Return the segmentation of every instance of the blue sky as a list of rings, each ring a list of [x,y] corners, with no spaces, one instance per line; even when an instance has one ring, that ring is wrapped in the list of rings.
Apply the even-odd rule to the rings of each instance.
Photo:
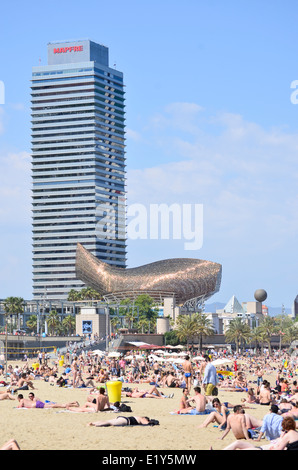
[[[128,204],[175,204],[204,205],[203,244],[199,250],[185,250],[184,240],[128,240],[128,268],[171,257],[191,257],[211,260],[223,264],[222,289],[210,300],[225,303],[234,293],[240,302],[252,300],[256,288],[265,288],[268,294],[267,305],[290,307],[298,291],[297,275],[298,197],[298,105],[291,103],[291,82],[298,79],[297,1],[284,1],[188,0],[112,1],[85,1],[44,2],[16,0],[1,6],[0,53],[0,80],[5,84],[5,103],[0,105],[0,298],[18,294],[29,300],[32,294],[31,281],[30,118],[30,82],[32,66],[47,63],[47,43],[61,40],[90,39],[109,47],[110,65],[123,72],[126,86],[127,166]]]

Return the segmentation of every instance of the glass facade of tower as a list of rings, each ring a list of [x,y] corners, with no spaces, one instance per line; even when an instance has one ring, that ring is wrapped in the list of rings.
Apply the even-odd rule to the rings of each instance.
[[[123,74],[108,65],[108,48],[87,40],[72,42],[48,44],[48,65],[33,67],[31,88],[32,152],[33,295],[33,299],[66,299],[71,289],[80,289],[85,285],[75,277],[76,246],[79,242],[101,260],[118,267],[126,267],[125,206],[125,115]]]

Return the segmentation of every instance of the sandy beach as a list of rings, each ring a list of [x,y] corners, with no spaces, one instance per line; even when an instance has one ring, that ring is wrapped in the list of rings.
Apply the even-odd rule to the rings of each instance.
[[[0,431],[0,444],[2,445],[13,437],[20,446],[21,450],[174,450],[185,450],[189,451],[208,450],[211,446],[216,450],[222,449],[235,440],[231,431],[224,440],[220,440],[222,433],[219,429],[211,424],[206,428],[198,429],[199,425],[205,420],[206,416],[174,415],[170,413],[178,408],[183,389],[162,389],[166,395],[172,391],[175,397],[164,399],[123,397],[122,402],[132,407],[132,413],[125,413],[126,416],[132,415],[145,416],[159,420],[160,426],[113,427],[101,428],[86,426],[91,421],[106,420],[114,418],[121,413],[117,413],[109,411],[94,413],[73,412],[61,409],[18,409],[18,399],[0,401],[1,420],[2,424]],[[58,403],[78,401],[81,406],[86,402],[89,388],[61,388],[41,380],[35,380],[33,393],[42,401],[47,400]],[[241,399],[246,397],[246,392],[233,392],[220,390],[218,397],[222,402],[227,401],[235,405],[241,403]],[[269,406],[251,405],[253,409],[247,409],[246,412],[261,419],[269,410]],[[149,390],[150,384],[123,384],[132,388],[137,386],[141,389]],[[276,379],[272,376],[263,376],[273,384]],[[29,391],[23,391],[24,398],[28,398]],[[265,444],[267,439],[263,440],[256,445]],[[257,380],[254,376],[250,380]],[[7,389],[3,386],[0,390]],[[64,368],[60,367],[61,373]]]

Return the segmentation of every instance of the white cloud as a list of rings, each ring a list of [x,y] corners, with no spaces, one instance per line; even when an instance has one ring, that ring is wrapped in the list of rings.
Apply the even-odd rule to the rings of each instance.
[[[148,125],[141,128],[142,142],[132,148],[139,158],[131,159],[138,162],[138,168],[129,168],[130,154],[129,144],[127,150],[128,171],[127,180],[128,204],[140,203],[148,207],[150,203],[163,204],[183,203],[204,204],[203,247],[197,251],[184,251],[183,243],[173,240],[128,240],[128,264],[134,266],[159,259],[174,257],[195,257],[220,262],[223,266],[223,278],[217,300],[225,301],[236,293],[241,300],[253,300],[253,292],[260,287],[268,290],[268,305],[290,305],[297,294],[298,184],[298,134],[287,132],[287,127],[266,129],[257,123],[246,121],[240,114],[220,113],[211,116],[199,106],[179,103],[167,106],[164,110],[148,120]],[[150,146],[144,146],[144,142],[150,142]],[[144,152],[146,160],[141,160]]]
[[[128,203],[137,202],[145,204],[156,203],[204,203],[205,238],[217,241],[240,250],[243,245],[250,245],[252,250],[285,249],[286,244],[298,235],[297,195],[298,179],[297,155],[298,135],[286,133],[283,129],[265,129],[255,123],[245,121],[242,116],[229,113],[219,113],[214,116],[207,116],[205,111],[198,105],[176,103],[169,106],[152,120],[157,146],[152,150],[159,154],[162,162],[164,154],[172,154],[172,161],[141,169],[129,169],[128,174]],[[146,133],[143,139],[150,140]],[[254,247],[252,243],[258,241]]]

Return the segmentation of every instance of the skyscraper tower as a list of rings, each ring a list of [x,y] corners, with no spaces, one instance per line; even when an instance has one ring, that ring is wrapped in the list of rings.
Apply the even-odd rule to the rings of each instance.
[[[117,267],[126,267],[125,204],[125,122],[123,73],[109,67],[108,48],[88,40],[48,44],[48,65],[33,67],[31,88],[32,150],[33,274],[33,298],[37,299],[64,300],[71,289],[80,289],[84,284],[75,277],[75,259],[77,242],[81,243],[99,259]]]

